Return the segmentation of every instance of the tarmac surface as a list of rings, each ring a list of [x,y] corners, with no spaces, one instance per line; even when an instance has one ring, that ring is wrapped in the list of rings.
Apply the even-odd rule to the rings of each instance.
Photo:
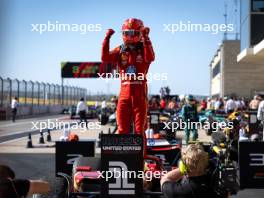
[[[39,140],[40,134],[38,130],[32,130],[33,125],[32,122],[42,121],[47,123],[48,119],[55,121],[67,122],[72,123],[78,120],[70,120],[67,115],[52,115],[54,116],[49,116],[19,120],[13,124],[11,121],[0,121],[0,164],[4,164],[9,166],[15,171],[17,179],[18,178],[41,179],[49,181],[52,187],[52,191],[54,191],[55,177],[55,141],[58,141],[63,134],[63,130],[52,130],[51,134],[52,142],[46,142],[47,133],[44,130],[44,136],[45,144],[39,144]],[[97,140],[101,131],[108,134],[109,127],[112,132],[115,126],[105,125],[98,129],[91,129],[83,131],[77,129],[72,131],[80,136],[80,140]],[[246,198],[250,197],[255,198],[263,198],[264,194],[264,189],[248,189],[239,192],[237,195],[231,197]],[[206,142],[210,141],[210,137],[206,135],[204,131],[200,130],[199,133],[199,140]],[[26,148],[29,131],[32,135],[33,148]],[[177,138],[183,138],[183,132],[177,132]],[[100,154],[100,149],[96,148],[96,153]],[[50,193],[44,197],[52,197],[52,193]],[[96,120],[90,120],[90,122],[99,122]]]

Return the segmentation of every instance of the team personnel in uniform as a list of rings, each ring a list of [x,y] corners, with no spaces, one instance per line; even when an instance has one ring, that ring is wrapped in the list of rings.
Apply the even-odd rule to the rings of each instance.
[[[18,105],[18,98],[16,97],[14,97],[11,102],[12,116],[12,121],[15,122],[17,113]]]
[[[182,108],[182,115],[183,123],[184,121],[186,123],[186,127],[184,128],[185,134],[185,140],[187,145],[189,141],[190,131],[192,131],[192,139],[193,141],[197,140],[198,136],[198,132],[197,128],[193,127],[196,125],[192,124],[194,122],[198,122],[198,120],[199,120],[197,111],[196,102],[193,96],[191,95],[187,95],[185,98],[186,103]]]
[[[88,112],[88,108],[84,100],[84,98],[81,98],[77,105],[76,114],[80,116],[80,123],[84,122],[85,124],[86,127],[87,125],[86,113]]]
[[[115,48],[111,51],[109,51],[109,42],[111,37],[114,33],[114,30],[110,29],[107,31],[106,36],[103,42],[102,53],[102,61],[110,63],[117,64],[121,78],[121,87],[117,109],[117,121],[119,134],[127,134],[130,130],[130,124],[133,120],[135,133],[140,134],[144,134],[147,116],[147,82],[146,75],[147,75],[150,63],[154,61],[154,53],[151,42],[149,38],[149,28],[145,27],[140,19],[130,18],[125,21],[122,27],[123,44]]]

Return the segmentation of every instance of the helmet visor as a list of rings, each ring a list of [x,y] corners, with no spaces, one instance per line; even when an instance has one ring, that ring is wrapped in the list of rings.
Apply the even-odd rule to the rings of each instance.
[[[140,35],[140,31],[134,30],[125,30],[123,31],[122,32],[123,36],[139,36]]]

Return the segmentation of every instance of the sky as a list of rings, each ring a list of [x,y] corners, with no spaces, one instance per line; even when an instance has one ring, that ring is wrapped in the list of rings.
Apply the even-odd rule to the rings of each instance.
[[[122,44],[121,27],[124,20],[131,17],[143,19],[144,25],[150,27],[150,36],[155,52],[156,58],[150,67],[149,74],[163,74],[167,76],[167,80],[153,80],[149,84],[149,90],[151,94],[157,94],[161,86],[169,86],[174,94],[182,94],[189,93],[203,95],[209,95],[209,64],[223,38],[223,33],[213,34],[213,32],[192,31],[186,32],[172,32],[164,29],[166,25],[184,23],[217,24],[224,24],[224,0],[137,0],[131,1],[117,0],[113,1],[105,0],[24,0],[0,0],[0,7],[0,77],[5,78],[16,78],[20,80],[28,80],[60,84],[61,80],[60,65],[61,61],[100,61],[102,43],[107,29],[111,28],[116,31],[111,40],[111,48]],[[79,86],[87,89],[90,94],[103,93],[109,93],[118,94],[120,83],[118,79],[107,81],[96,79],[64,79],[64,85]],[[48,22],[55,24],[94,24],[100,24],[100,31],[91,30],[86,33],[62,31],[45,32],[33,31],[32,27],[38,24],[48,24]],[[234,24],[235,20],[232,14],[233,6],[233,0],[225,0],[228,4],[228,23]]]

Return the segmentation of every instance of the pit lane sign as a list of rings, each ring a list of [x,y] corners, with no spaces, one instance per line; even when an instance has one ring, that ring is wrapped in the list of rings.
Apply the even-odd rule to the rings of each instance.
[[[243,188],[264,188],[264,142],[240,142],[239,145],[239,154],[240,176],[240,187]]]
[[[61,65],[61,77],[64,78],[99,78],[100,76],[100,74],[112,73],[112,69],[115,67],[113,65],[109,63],[95,62],[62,62]]]
[[[90,140],[92,141],[88,141],[68,142],[56,142],[56,169],[56,176],[58,172],[61,172],[70,175],[72,174],[72,166],[75,160],[79,157],[94,157],[95,155],[95,140]]]
[[[134,177],[138,172],[143,171],[143,139],[141,135],[103,134],[101,138],[101,166],[104,177],[101,181],[101,198],[131,197],[135,198],[141,197],[143,184],[141,178]],[[132,174],[132,177],[128,176]]]
[[[160,123],[160,118],[159,120],[160,113],[156,111],[151,111],[150,110],[149,115],[150,128],[153,129],[154,132],[158,132],[159,131]]]

